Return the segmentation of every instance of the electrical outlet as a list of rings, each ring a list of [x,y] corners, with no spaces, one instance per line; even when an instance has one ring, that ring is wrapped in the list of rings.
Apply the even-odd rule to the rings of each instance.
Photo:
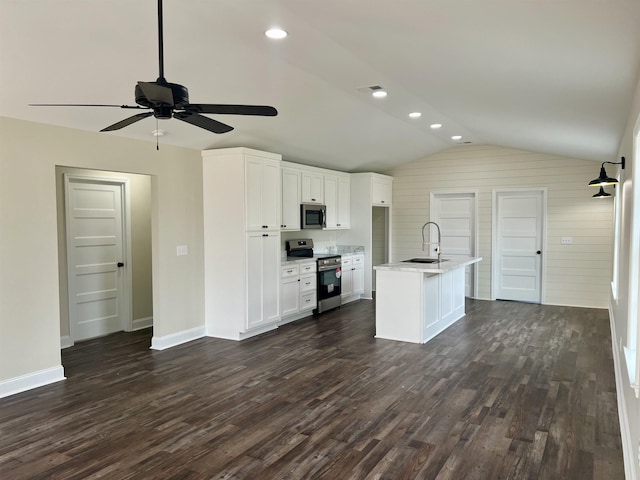
[[[188,249],[187,245],[178,245],[176,248],[176,252],[177,256],[181,256],[188,255]]]
[[[570,245],[574,242],[573,241],[572,237],[561,237],[561,244],[566,245]]]

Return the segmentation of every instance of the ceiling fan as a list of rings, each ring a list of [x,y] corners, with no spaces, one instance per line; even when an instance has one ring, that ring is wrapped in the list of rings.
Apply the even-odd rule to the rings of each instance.
[[[113,107],[125,109],[147,110],[127,118],[100,130],[101,132],[118,130],[153,115],[158,119],[167,119],[174,118],[202,128],[217,134],[225,133],[234,129],[230,126],[200,114],[219,114],[269,116],[277,116],[277,110],[272,106],[220,104],[197,104],[189,102],[188,89],[183,85],[167,82],[164,76],[163,41],[163,15],[162,0],[158,0],[158,30],[159,52],[159,75],[155,82],[137,82],[135,89],[135,96],[136,106],[122,105],[88,104],[30,104],[30,106],[75,106],[98,107]]]

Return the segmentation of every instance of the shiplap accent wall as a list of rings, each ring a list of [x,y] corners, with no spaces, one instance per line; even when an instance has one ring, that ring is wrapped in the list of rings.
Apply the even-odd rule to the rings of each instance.
[[[547,215],[546,248],[543,254],[546,270],[543,280],[543,303],[548,304],[607,308],[610,288],[613,241],[613,197],[605,200],[593,199],[592,195],[598,191],[591,187],[587,187],[587,183],[598,176],[600,165],[595,161],[568,158],[493,146],[459,146],[397,167],[385,173],[394,176],[393,192],[392,261],[397,261],[421,254],[421,227],[429,218],[430,192],[448,190],[478,190],[479,255],[485,259],[478,265],[479,298],[491,299],[491,265],[492,191],[496,188],[513,188],[546,187],[548,192]],[[561,245],[561,237],[573,237],[573,245]],[[608,173],[615,176],[616,168],[611,168]]]

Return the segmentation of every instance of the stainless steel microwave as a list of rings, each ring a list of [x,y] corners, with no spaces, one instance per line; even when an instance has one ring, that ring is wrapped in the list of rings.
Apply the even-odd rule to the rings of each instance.
[[[301,204],[301,229],[321,229],[326,227],[326,206],[314,204]]]

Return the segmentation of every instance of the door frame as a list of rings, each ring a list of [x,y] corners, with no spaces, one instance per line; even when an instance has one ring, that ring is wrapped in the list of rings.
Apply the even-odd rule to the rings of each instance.
[[[474,243],[473,247],[474,251],[474,256],[479,256],[479,229],[478,204],[479,190],[463,189],[446,189],[444,190],[434,190],[430,192],[430,219],[436,218],[435,198],[439,195],[453,195],[457,194],[464,195],[471,195],[474,203],[474,227],[473,231],[474,239]],[[479,271],[478,264],[471,265],[473,272],[473,285],[472,298],[477,299],[478,297],[478,285]]]
[[[546,296],[546,284],[544,280],[546,273],[546,269],[547,205],[548,187],[520,187],[518,188],[494,188],[492,191],[492,237],[491,284],[491,300],[496,301],[496,281],[498,273],[498,247],[497,243],[498,196],[501,193],[518,193],[533,192],[542,194],[541,231],[541,249],[542,253],[540,275],[540,304],[545,304]]]
[[[106,177],[64,173],[64,189],[65,235],[68,307],[69,314],[68,318],[70,337],[73,345],[77,332],[77,325],[71,321],[72,297],[71,280],[73,276],[70,270],[70,239],[71,235],[70,228],[70,213],[69,209],[70,201],[70,182],[83,183],[115,184],[121,187],[122,228],[123,254],[125,266],[123,274],[122,310],[122,330],[127,331],[133,331],[132,278],[132,263],[131,252],[132,248],[131,229],[131,195],[129,179],[120,177]]]

